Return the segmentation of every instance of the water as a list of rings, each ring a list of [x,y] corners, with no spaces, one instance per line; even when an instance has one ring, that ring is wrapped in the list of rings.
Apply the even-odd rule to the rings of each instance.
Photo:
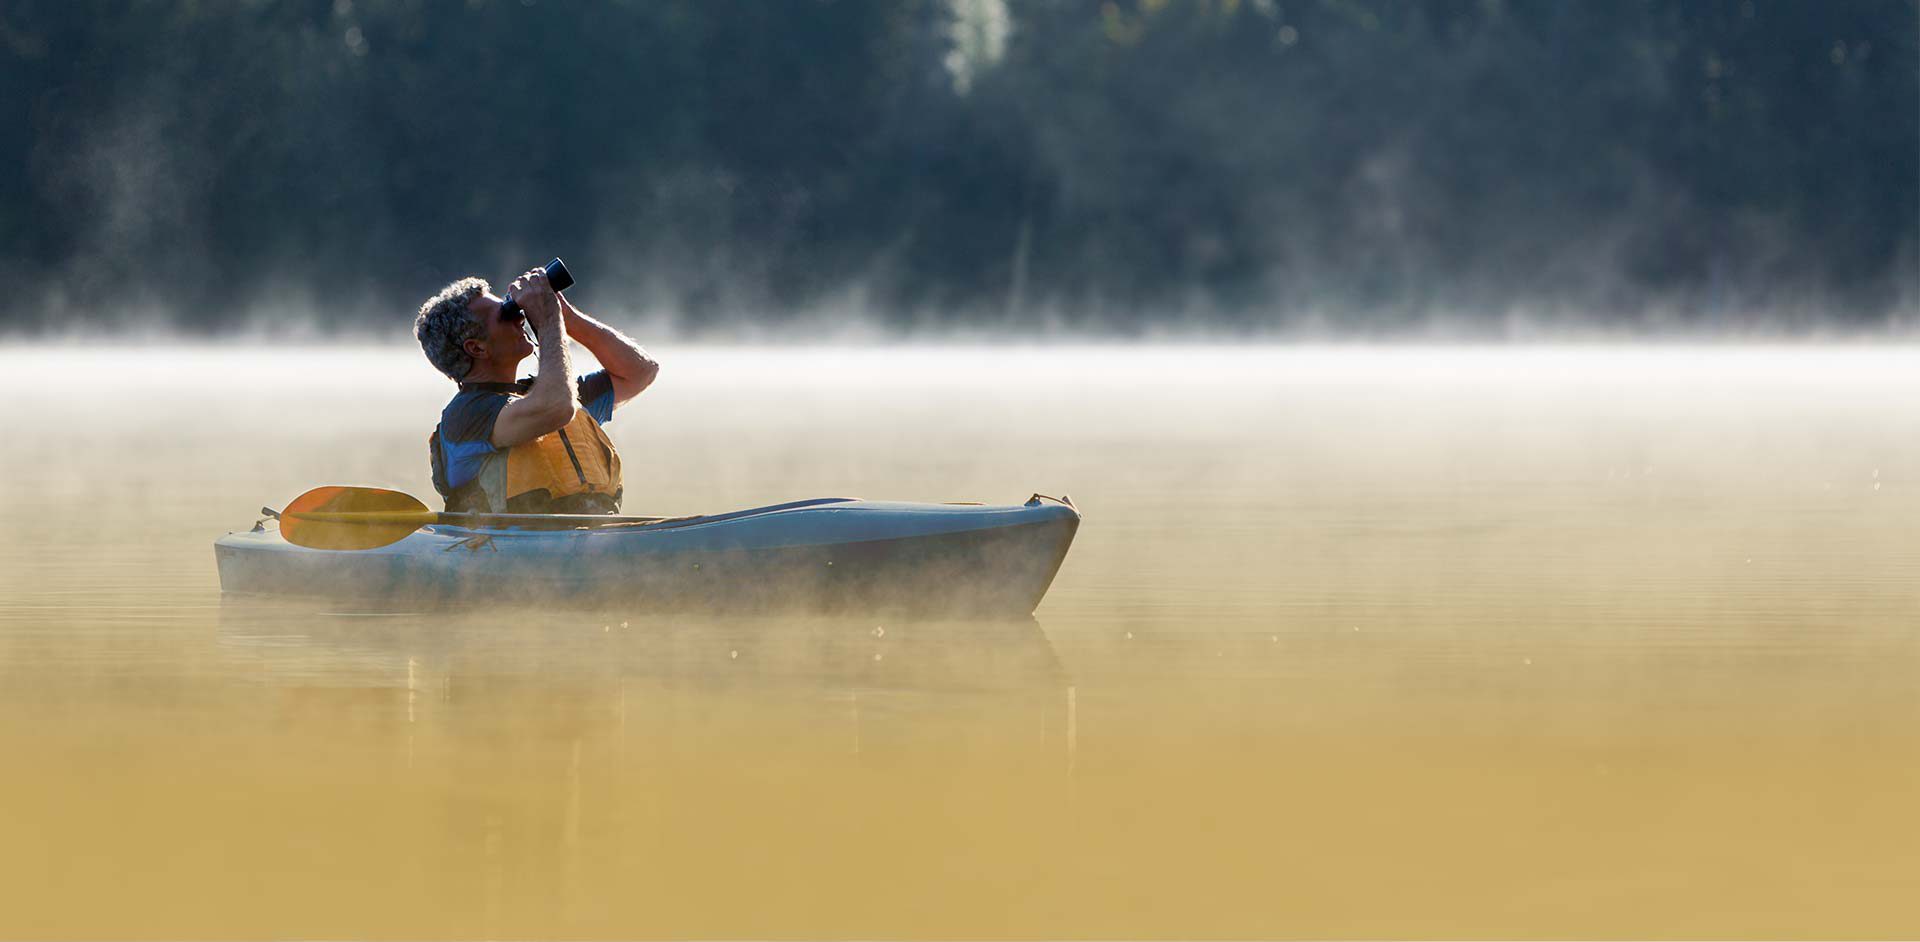
[[[846,937],[1911,936],[1919,931],[1920,641],[1913,528],[1920,482],[1920,351],[1907,349],[1547,350],[1191,349],[661,350],[663,378],[609,427],[625,459],[630,512],[688,513],[826,495],[1005,502],[1068,491],[1087,517],[1053,590],[1033,621],[979,623],[807,618],[720,619],[621,610],[376,614],[302,602],[221,600],[210,542],[316,483],[380,484],[428,496],[424,438],[449,389],[406,349],[14,349],[0,512],[0,937]]]

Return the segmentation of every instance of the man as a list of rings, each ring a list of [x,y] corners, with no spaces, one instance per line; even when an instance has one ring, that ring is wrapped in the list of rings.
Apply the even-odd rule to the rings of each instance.
[[[617,407],[645,390],[657,376],[658,364],[632,340],[583,313],[550,288],[545,271],[535,268],[513,281],[507,290],[521,311],[508,310],[483,279],[466,278],[450,284],[420,306],[414,332],[431,364],[460,385],[430,439],[433,482],[451,512],[510,513],[618,513],[622,493],[619,458],[603,429]],[[595,355],[603,369],[575,379],[568,352],[568,337]],[[534,352],[537,337],[539,375],[515,380],[518,363]]]

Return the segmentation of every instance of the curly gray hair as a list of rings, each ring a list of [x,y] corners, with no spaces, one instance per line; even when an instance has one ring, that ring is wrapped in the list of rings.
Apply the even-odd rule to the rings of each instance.
[[[467,339],[478,339],[484,336],[485,326],[470,310],[471,301],[490,290],[489,282],[476,277],[467,277],[451,283],[421,305],[414,323],[414,333],[428,359],[434,367],[456,382],[462,381],[472,367],[471,357],[464,351],[463,344]]]

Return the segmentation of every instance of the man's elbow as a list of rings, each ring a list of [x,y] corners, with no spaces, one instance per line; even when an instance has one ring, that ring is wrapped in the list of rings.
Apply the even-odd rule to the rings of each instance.
[[[616,378],[616,385],[620,400],[629,399],[648,388],[655,380],[659,372],[660,363],[642,352],[624,374]]]
[[[562,428],[572,421],[577,405],[572,397],[566,397],[542,406],[537,414],[539,424],[549,432]]]

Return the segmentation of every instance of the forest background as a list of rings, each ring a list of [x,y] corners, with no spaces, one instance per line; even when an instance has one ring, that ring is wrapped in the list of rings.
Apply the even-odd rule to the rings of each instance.
[[[561,253],[600,307],[648,317],[691,336],[857,324],[888,334],[1503,336],[1566,334],[1909,332],[1920,293],[1920,91],[1915,0],[1108,0],[662,0],[568,4],[530,0],[322,0],[318,2],[9,0],[0,22],[0,275],[9,286],[0,333],[395,331],[438,285],[468,272],[499,279]]]

